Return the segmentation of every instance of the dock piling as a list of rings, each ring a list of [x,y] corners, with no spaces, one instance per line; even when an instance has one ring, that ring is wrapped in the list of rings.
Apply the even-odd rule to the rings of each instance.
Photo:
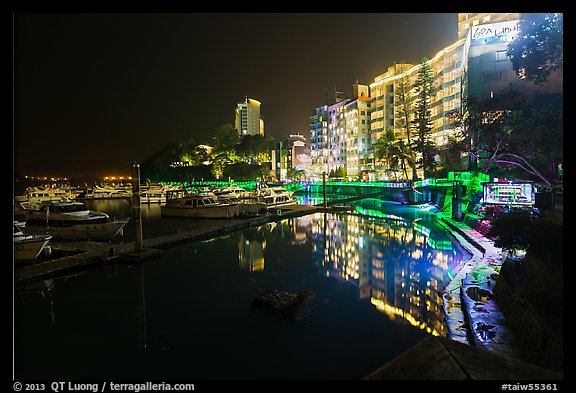
[[[138,163],[134,163],[132,166],[132,198],[131,203],[133,220],[135,224],[135,253],[141,253],[143,248],[142,222],[141,213],[141,206],[140,183],[140,167]]]
[[[323,172],[323,206],[325,210],[327,209],[327,205],[326,180],[326,172]]]

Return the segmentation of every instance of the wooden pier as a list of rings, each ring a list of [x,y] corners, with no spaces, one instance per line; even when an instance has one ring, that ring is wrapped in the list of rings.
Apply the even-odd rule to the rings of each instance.
[[[77,242],[53,243],[53,248],[64,254],[71,254],[59,258],[24,266],[15,267],[15,284],[21,284],[50,277],[99,264],[124,263],[137,263],[161,256],[162,249],[178,246],[186,243],[205,240],[247,228],[256,227],[271,222],[315,213],[323,211],[322,207],[303,205],[291,205],[272,210],[268,215],[251,218],[239,218],[228,220],[186,232],[171,234],[143,240],[143,246],[141,252],[135,252],[135,242],[119,244],[111,244],[104,242]]]

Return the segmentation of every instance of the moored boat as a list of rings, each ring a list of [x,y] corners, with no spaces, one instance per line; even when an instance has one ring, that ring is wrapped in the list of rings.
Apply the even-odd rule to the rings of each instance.
[[[90,200],[113,199],[128,199],[132,196],[132,191],[130,187],[125,185],[118,186],[106,185],[96,185],[96,186],[87,188],[80,194],[75,199],[82,200]]]
[[[64,200],[76,198],[77,194],[71,188],[67,187],[52,187],[46,186],[44,187],[28,187],[23,195],[15,195],[13,199],[17,202],[42,202],[56,200]]]
[[[41,207],[37,210],[28,211],[28,216],[25,226],[21,227],[23,234],[39,235],[42,234],[52,235],[54,239],[65,240],[84,240],[109,241],[117,235],[122,233],[122,230],[129,220],[128,218],[115,220],[110,218],[108,214],[101,212],[88,209],[84,203],[68,200],[70,201],[52,201],[43,203]]]
[[[42,252],[46,255],[51,255],[51,248],[49,243],[52,238],[52,235],[25,235],[22,231],[19,223],[14,222],[13,227],[14,255],[14,260],[19,262],[35,261]]]
[[[214,193],[209,192],[195,193],[190,193],[182,190],[169,192],[167,194],[166,204],[161,206],[161,212],[162,216],[169,217],[198,218],[233,218],[238,216],[239,210],[237,203],[219,201],[216,197]]]
[[[287,190],[282,187],[274,186],[276,187],[265,187],[261,188],[255,192],[255,197],[258,202],[262,202],[266,204],[267,208],[274,208],[282,206],[292,205],[297,204],[297,198],[293,196],[293,192]]]

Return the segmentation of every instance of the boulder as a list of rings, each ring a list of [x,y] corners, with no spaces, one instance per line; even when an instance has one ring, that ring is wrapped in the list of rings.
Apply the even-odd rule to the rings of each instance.
[[[278,290],[268,290],[257,296],[252,302],[251,305],[252,310],[257,311],[262,311],[283,316],[287,316],[294,313],[299,307],[309,296],[304,292],[290,293]]]

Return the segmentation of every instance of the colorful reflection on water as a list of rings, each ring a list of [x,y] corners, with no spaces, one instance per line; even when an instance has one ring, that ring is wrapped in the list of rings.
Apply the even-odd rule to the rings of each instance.
[[[358,207],[354,213],[316,214],[274,222],[214,239],[165,250],[160,258],[136,266],[118,265],[89,269],[71,275],[16,288],[15,330],[16,378],[32,378],[225,379],[359,379],[399,355],[428,335],[446,335],[440,294],[460,263],[470,256],[436,223],[434,215],[403,209],[366,210]],[[313,294],[310,304],[293,318],[279,319],[250,312],[250,302],[256,295],[269,288],[291,291],[305,290]],[[143,213],[145,236],[174,233],[203,225],[193,220],[167,220],[156,214],[160,206],[149,206]],[[129,216],[129,204],[110,206],[116,216]]]
[[[312,257],[320,274],[346,283],[356,288],[359,299],[368,299],[379,310],[387,314],[391,319],[409,323],[433,335],[447,335],[444,318],[442,292],[454,275],[453,271],[460,267],[471,256],[439,226],[433,216],[426,214],[412,219],[378,211],[358,208],[354,214],[316,214],[264,225],[264,232],[275,230],[277,225],[291,245],[295,245],[310,242],[312,246]],[[262,231],[256,231],[251,235],[246,231],[240,235],[239,248],[240,267],[249,271],[264,271],[265,261],[266,238]]]

